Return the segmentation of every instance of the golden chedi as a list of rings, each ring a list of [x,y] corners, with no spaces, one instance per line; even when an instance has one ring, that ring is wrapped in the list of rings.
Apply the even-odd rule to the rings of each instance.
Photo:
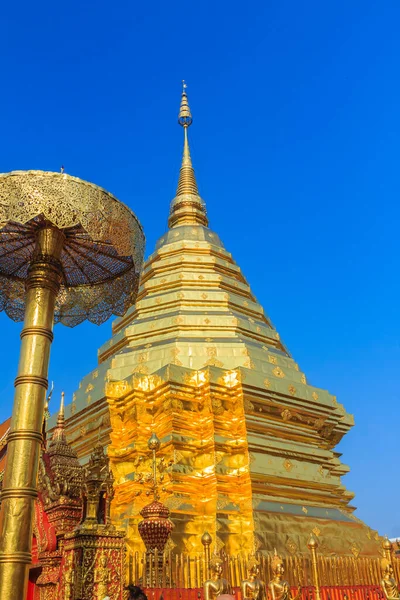
[[[224,594],[232,594],[231,584],[223,577],[223,560],[215,554],[211,559],[209,563],[210,579],[203,583],[204,600],[213,600]]]
[[[353,419],[330,393],[311,384],[257,300],[246,279],[217,234],[209,228],[205,204],[198,191],[188,141],[188,131],[193,121],[185,89],[178,118],[184,134],[184,147],[177,192],[171,204],[168,229],[144,264],[136,303],[113,324],[112,336],[98,351],[98,365],[81,382],[67,411],[68,434],[82,461],[87,462],[100,424],[104,425],[101,441],[107,448],[115,481],[115,497],[112,509],[113,523],[126,531],[129,552],[145,550],[137,528],[146,502],[142,484],[152,466],[146,442],[154,430],[161,442],[159,454],[166,464],[160,486],[160,501],[169,508],[174,526],[169,547],[195,556],[203,552],[201,537],[206,529],[215,541],[217,551],[223,550],[229,555],[249,555],[255,551],[272,552],[275,546],[281,555],[294,555],[305,550],[310,530],[320,531],[320,554],[350,554],[355,544],[361,556],[379,554],[379,537],[353,515],[352,495],[341,482],[348,470],[335,448],[353,424]],[[260,257],[254,257],[263,272],[268,272]]]

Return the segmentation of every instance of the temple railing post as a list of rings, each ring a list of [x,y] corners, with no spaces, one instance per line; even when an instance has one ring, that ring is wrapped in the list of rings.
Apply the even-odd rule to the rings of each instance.
[[[307,546],[311,553],[311,557],[313,577],[313,581],[315,589],[315,596],[316,600],[321,600],[320,586],[319,579],[318,567],[317,558],[317,554],[318,542],[312,534],[309,540]]]
[[[204,549],[205,572],[205,580],[208,580],[210,576],[209,570],[210,556],[210,549],[212,541],[212,537],[210,535],[207,531],[205,531],[201,539]]]

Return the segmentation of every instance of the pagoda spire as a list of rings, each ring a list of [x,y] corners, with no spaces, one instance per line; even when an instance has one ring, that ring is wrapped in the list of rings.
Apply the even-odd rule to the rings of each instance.
[[[60,425],[64,425],[65,421],[64,407],[65,393],[63,392],[62,391],[61,396],[60,407],[58,415],[57,424]]]
[[[171,204],[169,223],[169,227],[185,225],[199,225],[208,226],[208,221],[204,202],[200,197],[191,158],[188,137],[188,129],[193,121],[186,91],[187,85],[183,80],[183,85],[178,122],[183,128],[184,134],[184,142],[183,155],[176,195]]]
[[[52,441],[58,441],[65,440],[65,424],[64,403],[65,393],[62,391],[61,396],[60,407],[57,419],[56,427],[53,434]]]

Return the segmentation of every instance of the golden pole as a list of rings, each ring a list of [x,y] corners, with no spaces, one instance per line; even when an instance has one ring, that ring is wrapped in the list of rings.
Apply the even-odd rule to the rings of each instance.
[[[205,580],[208,580],[210,576],[209,570],[210,556],[210,547],[212,542],[212,538],[206,530],[202,536],[201,541],[204,547],[205,561]]]
[[[392,564],[393,564],[393,559],[392,561],[393,555],[393,546],[387,536],[386,535],[382,543],[382,546],[385,558]]]
[[[313,576],[315,590],[316,600],[321,600],[318,569],[317,562],[317,554],[318,542],[311,533],[307,546],[311,553],[312,564]]]
[[[14,405],[10,432],[8,438],[7,461],[1,498],[0,529],[0,599],[6,600],[25,599],[27,591],[28,566],[31,562],[31,547],[34,507],[34,502],[37,496],[37,476],[42,434],[42,428],[50,351],[56,298],[61,284],[61,269],[60,258],[65,236],[60,230],[47,224],[37,232],[34,256],[30,265],[26,286],[26,303],[24,325],[21,335],[20,359],[15,385]]]

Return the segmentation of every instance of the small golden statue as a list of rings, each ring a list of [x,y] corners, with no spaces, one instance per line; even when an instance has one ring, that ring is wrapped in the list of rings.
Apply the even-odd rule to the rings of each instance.
[[[225,594],[231,594],[232,592],[230,583],[226,579],[222,578],[223,566],[223,562],[221,558],[216,555],[214,555],[210,561],[209,566],[211,573],[210,579],[203,583],[204,595],[204,600],[214,600],[219,596]]]
[[[63,577],[64,591],[64,600],[73,600],[73,592],[75,575],[74,571],[73,560],[73,555],[69,554],[66,559],[65,568]]]
[[[249,559],[247,566],[248,574],[248,579],[242,581],[241,584],[242,600],[265,600],[266,596],[266,588],[265,583],[258,578],[259,574],[259,564],[258,560],[254,557]]]
[[[394,572],[393,567],[391,563],[387,558],[382,558],[381,563],[382,576],[381,585],[382,589],[387,600],[396,600],[400,599],[400,592],[396,581],[393,576]]]
[[[107,557],[105,554],[101,554],[99,561],[99,567],[95,568],[94,575],[94,583],[97,584],[96,597],[98,600],[102,600],[108,596],[108,585],[110,581],[110,572],[107,567]]]
[[[273,578],[268,585],[272,600],[299,600],[301,593],[301,587],[299,586],[297,594],[293,597],[291,593],[290,585],[287,581],[283,581],[284,567],[282,558],[278,555],[275,548],[272,564]]]

